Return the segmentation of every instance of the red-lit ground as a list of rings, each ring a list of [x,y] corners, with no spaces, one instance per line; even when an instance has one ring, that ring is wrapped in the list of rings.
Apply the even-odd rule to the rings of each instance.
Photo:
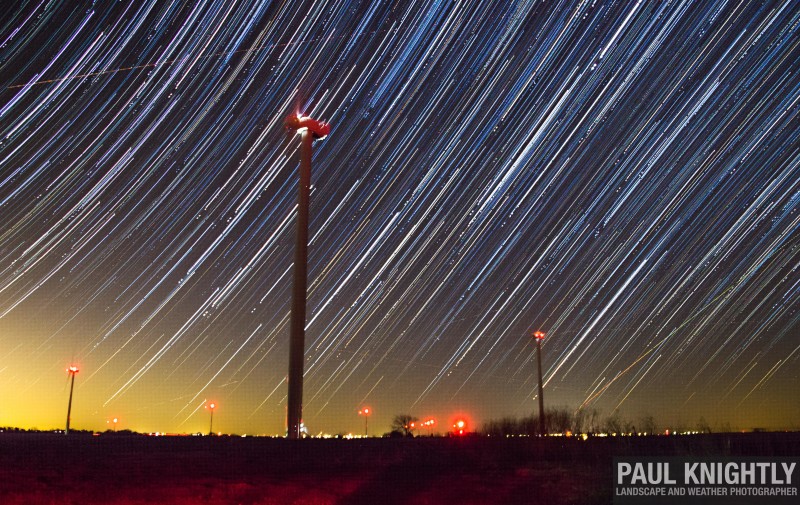
[[[639,437],[588,439],[532,439],[444,438],[290,441],[277,439],[103,435],[5,434],[0,434],[0,502],[4,504],[250,504],[301,505],[392,504],[595,504],[611,502],[612,461],[614,456],[712,455],[783,456],[796,455],[800,446],[800,434],[711,435],[687,437]]]

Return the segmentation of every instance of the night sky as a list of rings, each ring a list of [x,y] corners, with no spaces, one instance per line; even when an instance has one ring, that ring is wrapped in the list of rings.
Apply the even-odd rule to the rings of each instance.
[[[207,402],[216,401],[215,432],[280,434],[284,432],[299,140],[282,129],[285,115],[298,112],[331,123],[331,135],[315,143],[311,201],[304,419],[311,433],[361,432],[360,407],[371,406],[370,432],[383,433],[396,413],[435,417],[442,428],[459,414],[477,425],[492,418],[529,415],[537,410],[534,330],[543,330],[545,401],[550,406],[597,409],[604,418],[616,410],[630,420],[651,413],[660,427],[696,424],[701,416],[712,426],[797,428],[800,417],[800,60],[800,2],[547,2],[431,1],[385,2],[156,1],[76,2],[24,1],[0,22],[0,426],[63,428],[69,391],[67,365],[78,364],[71,427],[101,430],[119,416],[119,429],[177,432],[208,430]]]

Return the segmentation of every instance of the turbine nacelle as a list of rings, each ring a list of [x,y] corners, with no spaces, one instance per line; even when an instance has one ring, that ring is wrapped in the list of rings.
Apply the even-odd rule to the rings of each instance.
[[[324,122],[319,121],[307,116],[302,116],[293,114],[285,117],[284,125],[287,130],[298,130],[306,129],[311,132],[315,139],[320,139],[326,137],[330,132],[330,125]]]

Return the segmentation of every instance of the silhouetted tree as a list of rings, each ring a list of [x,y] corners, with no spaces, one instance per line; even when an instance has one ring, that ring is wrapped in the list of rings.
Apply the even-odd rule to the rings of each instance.
[[[400,414],[395,416],[392,422],[391,426],[393,431],[401,432],[404,436],[413,436],[412,431],[414,429],[410,424],[418,422],[418,418],[407,414]]]
[[[633,421],[625,419],[623,423],[623,427],[624,433],[628,434],[632,434],[634,435],[638,434],[637,430],[633,422]]]
[[[697,424],[697,431],[703,433],[708,433],[708,434],[712,433],[712,430],[709,423],[707,422],[703,416],[701,416],[698,421]]]
[[[605,430],[604,431],[610,434],[615,433],[619,434],[623,432],[623,422],[621,417],[618,411],[614,411],[605,421],[604,426]]]
[[[653,416],[649,414],[644,414],[639,420],[639,428],[640,432],[650,435],[656,434],[657,430],[657,426],[655,420]]]
[[[547,433],[565,433],[572,430],[572,425],[573,417],[569,409],[565,407],[547,409],[545,414],[546,428]]]
[[[585,428],[587,423],[587,412],[584,408],[580,408],[575,412],[573,413],[572,420],[572,429],[573,433],[577,434],[584,433]]]
[[[597,408],[591,407],[592,408],[584,409],[587,413],[588,425],[588,433],[596,433],[600,427],[598,425],[600,416],[600,412]]]
[[[531,436],[535,436],[539,435],[539,415],[532,415],[531,416],[523,417],[520,421],[520,425],[521,433],[527,435]]]

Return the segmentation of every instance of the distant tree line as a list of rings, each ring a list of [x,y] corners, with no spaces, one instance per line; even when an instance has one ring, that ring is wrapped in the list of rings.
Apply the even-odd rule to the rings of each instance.
[[[574,410],[567,407],[556,407],[545,410],[545,431],[550,434],[597,434],[602,433],[615,434],[656,434],[659,429],[654,417],[648,414],[643,415],[636,419],[625,419],[616,410],[610,416],[603,416],[597,408],[587,408]],[[503,437],[508,436],[533,436],[538,434],[539,426],[538,416],[533,415],[525,418],[507,417],[486,421],[477,432],[483,435]],[[391,437],[412,437],[416,434],[424,433],[420,428],[418,417],[407,414],[397,414],[393,419],[390,432],[383,435]],[[702,417],[697,425],[697,431],[711,433],[711,428]]]
[[[668,426],[660,426],[652,415],[644,414],[634,419],[623,418],[617,410],[604,417],[597,408],[571,409],[565,406],[546,409],[545,416],[545,431],[550,434],[565,434],[569,432],[573,434],[629,434],[638,435],[663,433],[667,428],[676,434],[689,431],[709,434],[713,431],[725,433],[733,431],[729,423],[718,425],[714,431],[704,417],[700,417],[696,423],[690,424],[679,421]],[[538,415],[520,418],[508,417],[488,421],[483,424],[480,432],[485,435],[494,436],[516,436],[527,435],[532,436],[538,434],[539,424]]]
[[[63,429],[40,429],[36,427],[29,428],[9,427],[4,427],[0,426],[0,433],[63,433]],[[70,434],[83,434],[92,435],[94,432],[91,430],[74,429],[70,429]]]
[[[617,410],[608,416],[603,417],[598,409],[590,408],[573,410],[566,407],[556,407],[545,410],[545,431],[550,434],[596,434],[600,433],[635,434],[655,434],[659,428],[653,416],[646,414],[636,419],[624,419]],[[537,415],[519,418],[509,417],[486,421],[481,428],[481,433],[491,436],[516,436],[527,435],[532,436],[538,434],[539,424],[539,419]]]

